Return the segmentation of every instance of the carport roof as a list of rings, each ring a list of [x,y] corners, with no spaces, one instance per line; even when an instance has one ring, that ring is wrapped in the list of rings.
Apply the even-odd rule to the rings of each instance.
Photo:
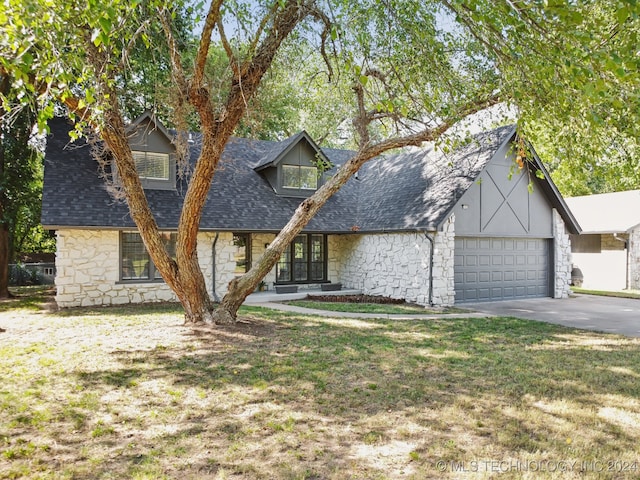
[[[640,189],[627,191],[565,198],[567,204],[582,228],[582,234],[625,233],[640,225]]]

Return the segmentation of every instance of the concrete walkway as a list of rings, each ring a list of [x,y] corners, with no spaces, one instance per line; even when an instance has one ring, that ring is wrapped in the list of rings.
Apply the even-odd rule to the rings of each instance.
[[[476,312],[471,309],[466,313],[396,314],[341,312],[300,307],[283,303],[294,300],[302,300],[308,297],[325,296],[362,295],[362,290],[346,289],[334,291],[323,291],[316,289],[302,289],[296,293],[284,294],[279,294],[272,290],[263,292],[257,292],[249,295],[243,305],[263,307],[293,313],[330,317],[376,319],[376,318],[399,320],[425,320],[443,318],[485,318],[495,316],[490,314]]]

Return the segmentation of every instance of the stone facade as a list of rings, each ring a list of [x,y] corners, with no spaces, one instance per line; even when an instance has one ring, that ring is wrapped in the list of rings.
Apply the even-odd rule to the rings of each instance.
[[[56,275],[55,283],[57,288],[56,303],[61,307],[115,305],[130,303],[169,301],[176,301],[175,296],[168,286],[161,282],[154,282],[134,284],[119,282],[119,232],[108,230],[74,230],[57,230]]]
[[[453,246],[453,217],[446,223],[444,231],[436,234],[422,232],[385,234],[349,235],[338,237],[333,251],[336,257],[333,263],[339,267],[338,276],[345,287],[362,290],[364,294],[385,296],[429,306],[430,296],[430,266],[432,245],[428,235],[433,239],[433,289],[431,293],[432,305],[447,306],[454,304],[453,263],[454,257]]]
[[[57,231],[56,276],[55,283],[57,288],[56,301],[59,307],[96,306],[148,302],[177,301],[176,296],[163,281],[120,282],[120,233],[114,230],[99,230],[61,229]],[[218,232],[216,241],[216,232],[199,232],[198,237],[198,257],[207,288],[213,299],[218,301],[226,293],[229,282],[234,278],[238,248],[233,242],[233,234],[229,232]],[[274,234],[260,234],[251,234],[251,257],[254,262],[262,255],[266,246],[275,238]],[[337,243],[335,236],[329,236],[328,280],[335,282],[339,281],[335,250]],[[275,267],[264,279],[268,289],[272,291],[275,278]],[[214,250],[216,260],[214,273],[213,264]],[[305,285],[309,288],[318,285]],[[215,289],[212,288],[215,277]]]
[[[434,238],[434,245],[433,268],[434,268],[432,298],[432,304],[436,306],[452,306],[455,302],[454,267],[455,245],[455,218],[452,214],[443,226],[442,231],[437,233]]]
[[[553,233],[554,237],[553,241],[554,259],[554,298],[568,298],[570,293],[572,262],[570,238],[563,220],[557,210],[553,208]]]
[[[455,303],[454,270],[455,221],[453,215],[443,225],[442,231],[401,233],[328,235],[327,273],[329,282],[342,282],[344,287],[362,290],[364,294],[386,296],[424,305],[449,306]],[[62,230],[57,231],[56,282],[57,289],[56,302],[62,307],[106,305],[147,302],[176,301],[175,294],[162,282],[120,282],[120,240],[118,231],[102,230]],[[207,288],[216,301],[225,294],[229,282],[234,279],[238,247],[234,245],[232,232],[201,232],[198,236],[198,255]],[[570,240],[561,216],[554,209],[553,216],[554,228],[555,298],[566,298],[570,292],[571,270],[571,251]],[[258,233],[251,235],[251,259],[255,262],[274,238],[274,234]],[[275,279],[275,268],[264,278],[268,289],[272,291]],[[636,283],[640,285],[640,254],[634,257]],[[640,246],[640,232],[632,232],[629,244]],[[305,285],[300,288],[312,288],[318,285]]]

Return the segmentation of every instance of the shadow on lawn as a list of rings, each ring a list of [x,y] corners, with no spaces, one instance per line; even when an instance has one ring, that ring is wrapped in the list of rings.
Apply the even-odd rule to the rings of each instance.
[[[609,455],[638,451],[639,432],[613,416],[600,415],[602,409],[626,411],[634,418],[640,418],[640,342],[511,318],[407,322],[322,319],[281,314],[267,321],[249,316],[247,324],[209,331],[196,330],[188,335],[187,347],[158,347],[153,350],[125,350],[113,353],[125,368],[81,373],[78,378],[86,390],[127,395],[142,413],[138,431],[157,429],[157,436],[138,441],[141,456],[147,447],[170,459],[174,449],[192,449],[195,437],[202,448],[190,467],[173,466],[168,471],[216,472],[221,468],[253,478],[290,478],[308,470],[308,478],[326,478],[330,472],[358,461],[365,479],[378,468],[371,458],[358,459],[355,448],[378,446],[401,440],[410,444],[414,457],[404,456],[415,472],[434,473],[430,458],[464,459],[474,449],[459,438],[463,435],[505,455],[536,455],[543,451],[548,458],[588,457],[606,447]],[[146,416],[146,412],[159,410],[162,422]],[[584,441],[567,442],[567,435],[579,435]],[[174,425],[164,433],[158,423]],[[113,434],[126,435],[125,428]],[[104,472],[114,467],[104,464]],[[281,464],[285,456],[289,466]]]

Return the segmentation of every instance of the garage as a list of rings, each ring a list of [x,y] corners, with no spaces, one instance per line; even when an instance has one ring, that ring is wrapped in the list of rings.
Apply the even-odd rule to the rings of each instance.
[[[550,256],[550,240],[541,238],[475,237],[456,237],[454,259],[454,283],[456,303],[546,297],[551,295]]]

